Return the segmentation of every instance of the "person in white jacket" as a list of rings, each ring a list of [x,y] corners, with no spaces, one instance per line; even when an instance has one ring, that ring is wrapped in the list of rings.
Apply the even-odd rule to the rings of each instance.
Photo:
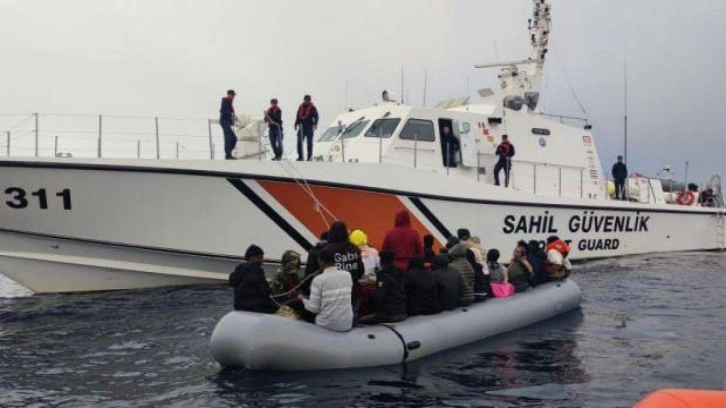
[[[351,296],[353,283],[350,272],[337,269],[334,253],[326,248],[320,252],[318,258],[322,273],[314,278],[311,284],[310,295],[308,299],[300,295],[306,310],[315,314],[315,324],[329,330],[342,332],[351,330],[353,325],[353,314]]]

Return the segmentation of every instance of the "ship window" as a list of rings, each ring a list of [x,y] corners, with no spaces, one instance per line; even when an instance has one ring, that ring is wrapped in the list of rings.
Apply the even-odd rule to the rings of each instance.
[[[551,133],[549,129],[537,128],[532,128],[531,130],[533,134],[538,135],[540,135],[549,136]]]
[[[435,142],[435,136],[433,122],[427,120],[413,119],[409,119],[406,123],[401,132],[400,139],[405,140],[414,140],[430,142]]]
[[[343,128],[343,126],[334,126],[327,129],[318,140],[318,142],[330,142],[335,141],[338,137]]]
[[[354,138],[360,135],[360,134],[367,126],[369,122],[368,120],[360,120],[353,123],[346,128],[341,135],[341,139]]]
[[[371,137],[390,138],[393,134],[398,126],[401,120],[400,118],[392,118],[390,119],[379,119],[373,122],[372,126],[368,130],[365,134],[366,137]]]

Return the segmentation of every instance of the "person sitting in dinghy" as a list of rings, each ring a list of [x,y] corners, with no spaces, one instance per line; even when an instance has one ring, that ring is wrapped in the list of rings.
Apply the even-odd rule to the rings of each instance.
[[[229,283],[234,289],[234,309],[237,310],[272,314],[276,312],[279,307],[270,299],[270,288],[263,269],[261,267],[264,261],[264,251],[258,246],[253,244],[248,247],[245,254],[246,263],[241,264],[229,275]]]
[[[351,274],[337,267],[335,253],[328,247],[319,252],[318,262],[323,270],[321,274],[314,278],[311,285],[310,297],[308,299],[303,294],[298,295],[307,311],[315,314],[315,324],[329,330],[343,332],[351,330],[353,326],[353,312],[351,298],[351,289],[353,285]]]
[[[451,249],[446,253],[451,261],[450,266],[457,270],[463,278],[464,288],[461,293],[458,303],[459,306],[468,306],[472,304],[474,299],[475,272],[467,258],[467,248],[464,244],[458,243],[451,247]]]
[[[288,250],[283,253],[281,263],[281,267],[273,277],[270,284],[272,295],[279,302],[296,297],[298,293],[291,293],[299,288],[300,278],[299,274],[300,268],[300,254],[293,250]]]
[[[328,235],[328,244],[326,248],[332,252],[338,269],[348,272],[351,276],[352,280],[352,305],[356,324],[359,316],[360,298],[360,285],[359,281],[363,275],[365,268],[362,258],[360,249],[349,241],[349,234],[347,226],[343,221],[335,221],[330,227]]]
[[[550,236],[547,239],[546,255],[547,253],[547,268],[549,280],[561,280],[569,277],[571,269],[571,262],[567,259],[571,247],[557,236]]]
[[[449,260],[447,255],[443,254],[434,255],[433,262],[433,266],[434,272],[438,277],[442,285],[442,289],[440,293],[440,304],[444,310],[452,310],[457,307],[466,285],[459,271],[449,265]]]
[[[522,245],[518,243],[513,252],[512,257],[508,265],[507,270],[509,282],[515,287],[515,293],[524,292],[529,288],[529,283],[533,273],[533,268],[526,258],[526,244]]]
[[[424,260],[422,256],[416,255],[409,260],[409,268],[406,272],[405,279],[407,310],[409,316],[424,315],[430,315],[439,313],[443,310],[440,301],[440,293],[444,288],[438,276],[433,271],[425,269],[424,264]]]
[[[500,256],[500,252],[496,249],[490,249],[487,253],[487,264],[490,274],[491,283],[490,283],[494,297],[502,298],[511,296],[515,290],[514,286],[510,283],[507,269],[499,262]]]
[[[407,314],[405,280],[403,272],[397,269],[394,264],[395,253],[391,251],[382,251],[379,255],[381,268],[377,275],[377,288],[371,293],[369,301],[368,308],[372,313],[365,316],[360,319],[360,323],[368,325],[383,323],[391,323],[406,320]]]

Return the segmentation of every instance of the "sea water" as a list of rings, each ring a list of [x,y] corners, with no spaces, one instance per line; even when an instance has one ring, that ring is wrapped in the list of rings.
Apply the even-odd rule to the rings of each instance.
[[[303,373],[276,373],[221,369],[211,357],[208,342],[216,321],[231,309],[232,293],[226,286],[172,288],[73,295],[34,295],[0,278],[0,406],[124,407],[163,406],[186,407],[251,406],[321,406],[584,407],[630,407],[647,393],[665,387],[724,389],[726,374],[726,255],[719,252],[637,256],[575,264],[574,278],[584,290],[582,309],[540,324],[403,365],[365,369]]]

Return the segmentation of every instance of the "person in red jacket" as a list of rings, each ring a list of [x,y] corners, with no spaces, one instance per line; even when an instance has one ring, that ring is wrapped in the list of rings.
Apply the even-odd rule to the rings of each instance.
[[[401,210],[396,214],[394,227],[386,233],[381,250],[387,250],[395,252],[394,264],[397,269],[404,271],[408,269],[409,260],[414,256],[423,256],[423,249],[422,240],[419,233],[411,227],[410,214],[407,210]]]

